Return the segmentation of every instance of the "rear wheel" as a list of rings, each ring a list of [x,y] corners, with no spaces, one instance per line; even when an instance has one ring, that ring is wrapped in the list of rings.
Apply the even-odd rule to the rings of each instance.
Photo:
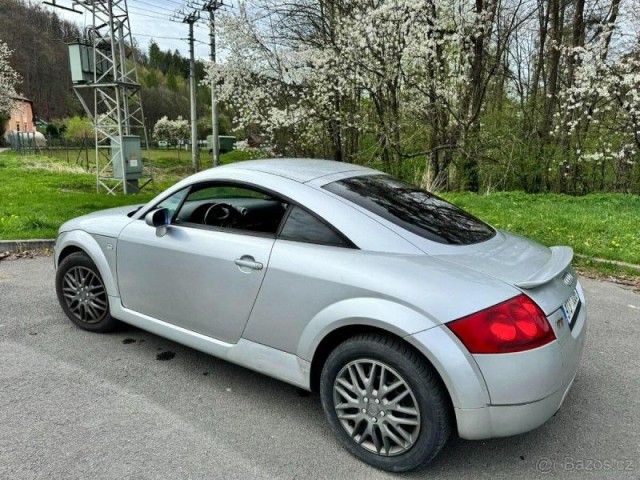
[[[421,356],[400,340],[376,334],[364,334],[352,338],[339,345],[329,356],[323,368],[320,387],[323,408],[334,431],[348,450],[362,460],[378,468],[396,472],[411,470],[429,463],[443,447],[451,432],[451,418],[446,395],[434,370]]]
[[[85,253],[77,252],[66,257],[60,264],[56,273],[56,290],[59,302],[64,312],[73,323],[85,330],[101,333],[111,331],[116,327],[118,322],[110,316],[108,297],[104,283],[97,268],[91,259]]]

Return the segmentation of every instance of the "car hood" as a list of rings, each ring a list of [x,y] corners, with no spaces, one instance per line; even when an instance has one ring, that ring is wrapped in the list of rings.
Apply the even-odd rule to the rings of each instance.
[[[63,224],[59,229],[59,233],[75,230],[82,230],[94,234],[112,237],[117,237],[124,227],[133,220],[127,215],[131,212],[141,207],[143,205],[132,205],[128,206],[113,208],[95,212],[75,218]]]
[[[575,286],[575,273],[570,266],[574,251],[569,247],[553,247],[549,248],[538,243],[515,234],[498,231],[495,237],[487,242],[464,248],[457,252],[453,249],[448,253],[437,253],[437,257],[444,260],[485,274],[516,287],[536,301],[547,314],[556,310],[569,295]],[[569,271],[574,279],[569,285],[562,282],[562,274]]]

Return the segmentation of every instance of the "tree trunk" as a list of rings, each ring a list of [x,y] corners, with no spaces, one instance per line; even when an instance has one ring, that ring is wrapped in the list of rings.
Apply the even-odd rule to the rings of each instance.
[[[560,58],[560,52],[559,48],[562,42],[562,34],[561,11],[560,0],[549,0],[549,7],[550,31],[551,42],[548,48],[548,66],[547,95],[545,101],[545,107],[542,122],[540,126],[540,135],[544,140],[548,139],[552,117],[557,103],[558,81],[558,74]]]
[[[572,25],[572,48],[582,47],[584,44],[585,33],[584,12],[585,0],[575,0],[575,7]],[[568,70],[567,79],[568,87],[572,87],[574,83],[574,79],[576,63],[576,59],[574,55],[569,55],[567,60],[568,66]]]

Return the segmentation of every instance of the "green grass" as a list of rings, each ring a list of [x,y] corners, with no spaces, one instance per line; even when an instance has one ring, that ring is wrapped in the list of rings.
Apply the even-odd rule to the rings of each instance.
[[[518,192],[501,192],[483,196],[469,193],[446,193],[444,197],[499,228],[521,234],[547,245],[571,245],[576,253],[589,258],[577,258],[577,266],[603,274],[628,274],[640,276],[640,271],[591,261],[591,257],[640,264],[640,196],[612,194],[597,194],[580,197],[553,194],[535,195]],[[29,156],[24,158],[7,152],[0,154],[0,239],[54,238],[60,224],[73,217],[105,208],[146,202],[155,195],[150,191],[128,196],[112,196],[96,192],[94,174],[85,172],[75,162],[75,156],[68,164],[64,157]],[[191,173],[189,152],[181,151],[179,160],[176,150],[153,150],[152,154],[156,176],[158,192]],[[222,155],[222,163],[246,160],[249,156],[241,151]],[[203,151],[201,161],[204,168],[209,165],[208,155]]]
[[[70,162],[66,162],[66,153],[56,151],[51,158],[45,155],[19,156],[11,152],[4,152],[0,157],[0,239],[16,239],[55,238],[59,226],[67,220],[83,214],[102,209],[146,202],[155,196],[154,190],[146,189],[140,194],[114,196],[96,192],[95,172],[84,172],[82,165],[76,163],[76,152],[70,152]],[[152,150],[157,193],[192,173],[190,152],[182,151],[179,158],[176,150]],[[222,163],[229,162],[227,155],[237,161],[246,159],[242,152],[232,152],[221,156]],[[202,152],[202,165],[206,168],[209,164],[206,152]]]
[[[443,195],[448,199],[498,228],[521,234],[547,245],[571,245],[576,253],[597,258],[640,264],[640,196],[616,194],[595,194],[579,197],[554,194],[528,194],[521,192],[501,192],[483,196],[467,193],[455,193]]]

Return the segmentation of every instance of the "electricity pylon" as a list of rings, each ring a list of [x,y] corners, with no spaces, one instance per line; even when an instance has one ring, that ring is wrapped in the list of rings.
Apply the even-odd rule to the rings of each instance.
[[[71,57],[73,88],[88,117],[93,120],[95,135],[96,179],[97,191],[103,188],[110,194],[116,194],[121,187],[124,193],[136,192],[154,180],[150,163],[148,137],[144,117],[127,5],[127,0],[72,0],[73,7],[80,7],[89,13],[92,25],[86,28],[85,37],[77,43],[77,57]],[[140,152],[140,140],[147,153],[147,165],[143,164]],[[79,63],[74,74],[74,60]],[[144,183],[137,185],[140,178]]]

